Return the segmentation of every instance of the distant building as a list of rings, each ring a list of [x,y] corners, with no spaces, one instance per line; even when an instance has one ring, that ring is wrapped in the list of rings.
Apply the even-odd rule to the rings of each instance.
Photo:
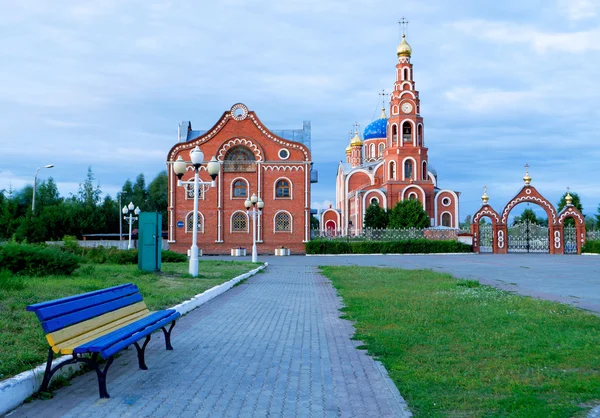
[[[246,105],[238,103],[222,115],[213,128],[205,131],[195,131],[188,120],[179,125],[179,142],[169,151],[167,159],[169,178],[169,227],[168,232],[170,249],[183,253],[191,246],[193,225],[193,188],[187,190],[177,185],[177,179],[170,165],[181,155],[185,161],[190,161],[189,152],[198,144],[207,162],[214,154],[220,163],[220,171],[217,180],[217,187],[208,189],[200,195],[198,223],[198,245],[204,254],[229,254],[232,247],[245,247],[249,251],[252,244],[252,219],[246,213],[244,201],[254,193],[265,202],[263,213],[257,220],[258,253],[272,253],[275,248],[284,246],[297,253],[304,253],[304,243],[310,239],[310,184],[317,181],[317,172],[312,170],[310,147],[311,134],[309,121],[305,121],[302,128],[294,130],[270,131]],[[201,181],[210,181],[204,165],[200,171]],[[182,179],[186,181],[194,177],[191,167]]]
[[[364,130],[362,139],[357,129],[346,150],[346,161],[339,164],[336,182],[336,208],[325,209],[321,214],[321,229],[343,234],[362,229],[365,212],[369,205],[376,202],[381,206],[390,209],[398,202],[405,199],[418,199],[430,218],[431,226],[459,227],[459,192],[439,187],[437,173],[428,163],[428,149],[425,145],[424,121],[421,115],[419,93],[415,88],[412,65],[410,61],[412,50],[403,34],[402,40],[397,49],[398,62],[396,66],[396,80],[390,98],[389,119],[383,107],[380,118],[369,124]]]

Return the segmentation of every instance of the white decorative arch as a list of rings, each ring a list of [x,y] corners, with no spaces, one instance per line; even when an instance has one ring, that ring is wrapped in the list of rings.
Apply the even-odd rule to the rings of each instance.
[[[400,146],[404,146],[403,135],[402,128],[405,122],[407,121],[411,123],[412,127],[412,139],[413,145],[415,145],[416,131],[416,125],[414,121],[410,119],[406,118],[400,122],[399,133],[399,140]]]
[[[407,160],[411,160],[413,164],[413,170],[414,174],[413,179],[414,181],[418,181],[419,178],[418,173],[418,165],[413,157],[405,157],[402,161],[402,180],[406,181],[407,180],[405,170],[405,164]]]
[[[325,231],[326,230],[325,219],[325,214],[331,211],[335,213],[336,217],[336,222],[335,220],[336,228],[337,229],[339,229],[341,224],[340,215],[340,213],[336,210],[332,208],[328,208],[321,213],[321,218],[320,227],[321,231]]]
[[[424,210],[426,210],[426,196],[425,192],[422,187],[416,184],[410,184],[403,189],[401,193],[401,200],[405,200],[405,197],[406,191],[412,188],[415,188],[421,191],[422,197],[422,201],[421,199],[422,205]]]
[[[370,158],[376,158],[376,147],[375,143],[371,143],[369,146],[369,150]]]
[[[380,202],[380,207],[385,208],[387,208],[387,197],[385,193],[378,189],[376,189],[366,190],[363,196],[362,202],[363,210],[363,222],[364,220],[364,214],[366,213],[366,209],[370,206],[370,199],[374,196],[370,196],[367,200],[368,195],[378,194],[381,198]],[[384,203],[382,205],[381,202],[382,202]]]
[[[423,180],[427,180],[428,173],[427,168],[427,161],[422,161],[421,174],[421,179]],[[423,178],[424,177],[426,178]]]
[[[249,181],[244,177],[235,177],[230,183],[230,200],[237,199],[244,199],[244,200],[251,196],[251,193]],[[247,190],[247,195],[244,197],[234,197],[233,193],[234,187],[234,183],[239,180],[245,181]]]
[[[442,219],[438,215],[438,202],[442,196],[443,193],[447,193],[451,195],[453,199],[454,207],[454,212],[453,217],[454,223],[454,227],[458,229],[459,209],[459,202],[458,195],[453,191],[448,189],[444,189],[438,191],[435,196],[434,201],[434,213],[437,225],[437,219]]]
[[[349,184],[350,178],[354,175],[358,173],[363,173],[367,175],[371,183],[371,186],[374,182],[374,180],[373,173],[371,173],[365,169],[354,169],[348,174],[346,178],[346,182],[345,187],[346,185],[346,189],[349,193]]]
[[[244,211],[240,210],[236,210],[238,211],[233,212],[230,217],[230,233],[242,233],[244,232],[249,233],[250,229],[250,222],[248,214]],[[236,214],[240,213],[244,215],[246,219],[246,231],[234,231],[233,228],[233,218]]]
[[[266,171],[297,171],[304,171],[304,166],[302,165],[266,165],[262,164],[263,168]]]
[[[193,231],[193,227],[189,227],[189,220],[193,215],[193,211],[191,211],[186,214],[185,219],[185,233],[192,233]],[[200,224],[198,228],[198,233],[199,233],[203,234],[205,229],[204,227],[205,221],[204,215],[200,212],[198,210],[198,217],[200,221]]]
[[[393,107],[392,105],[392,114],[394,115],[398,115],[399,113],[399,107],[398,105],[394,105]]]
[[[403,90],[399,96],[400,101],[401,100],[405,98],[403,96],[406,94],[410,95],[413,99],[416,99],[416,96],[414,92],[409,90]]]
[[[293,219],[294,219],[292,215],[289,211],[283,210],[279,210],[274,214],[273,219],[273,233],[293,233]],[[288,215],[290,222],[290,230],[288,231],[277,231],[276,228],[276,220],[277,216],[282,213],[284,213]]]
[[[376,158],[380,158],[384,156],[385,147],[385,143],[384,142],[380,142],[378,145],[377,156]]]
[[[431,171],[427,171],[429,179],[433,182],[434,187],[437,187],[437,181],[436,176],[433,175]]]
[[[410,81],[405,81],[403,82],[402,82],[401,86],[401,90],[404,91],[405,91],[403,86],[408,85],[410,90],[412,87],[412,85]]]
[[[293,199],[293,183],[289,178],[285,177],[278,177],[273,183],[273,199],[283,199],[288,200]],[[281,180],[285,180],[289,183],[290,187],[290,196],[288,197],[277,197],[276,194],[276,188],[277,183]]]
[[[450,217],[450,227],[454,227],[453,217],[452,213],[448,211],[444,211],[439,215],[440,225],[440,226],[444,226],[443,223],[443,218],[444,214],[448,214]]]
[[[217,158],[219,161],[223,161],[226,153],[231,148],[238,145],[242,145],[248,147],[254,154],[256,158],[256,161],[263,161],[263,158],[261,148],[255,143],[251,140],[243,138],[235,138],[223,143],[219,148]]]
[[[388,176],[389,180],[396,180],[397,178],[397,169],[395,161],[391,160],[393,161],[389,161],[388,166]],[[393,172],[393,177],[389,174]],[[391,169],[392,166],[394,166],[394,170]]]
[[[418,123],[417,126],[416,136],[417,140],[417,144],[419,144],[419,138],[420,140],[420,145],[418,146],[424,146],[424,127],[422,123]],[[421,132],[422,134],[420,138],[418,137],[419,133],[419,127],[421,128]]]

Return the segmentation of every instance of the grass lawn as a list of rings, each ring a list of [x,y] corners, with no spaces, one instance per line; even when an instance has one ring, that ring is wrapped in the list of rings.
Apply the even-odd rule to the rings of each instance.
[[[131,282],[137,284],[146,303],[150,310],[164,309],[179,303],[195,295],[257,267],[254,263],[246,262],[233,262],[213,260],[201,260],[199,266],[199,275],[197,279],[188,275],[188,263],[163,263],[161,273],[147,273],[139,271],[136,265],[128,265],[88,264],[81,267],[70,276],[20,277],[0,273],[0,380],[5,379],[44,363],[47,358],[48,344],[36,315],[24,309],[27,305]]]
[[[363,341],[368,352],[382,362],[416,417],[561,417],[584,416],[591,407],[600,403],[600,318],[596,316],[566,305],[519,296],[468,280],[458,280],[449,275],[426,271],[414,271],[365,267],[322,267],[323,274],[330,278],[343,299],[345,317],[356,322],[356,339]]]

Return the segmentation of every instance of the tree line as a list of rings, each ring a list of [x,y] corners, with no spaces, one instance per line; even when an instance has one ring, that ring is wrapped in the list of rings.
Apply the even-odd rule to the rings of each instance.
[[[163,230],[167,228],[168,180],[166,171],[162,171],[147,185],[143,174],[139,174],[134,182],[127,180],[115,198],[103,193],[90,167],[84,181],[79,184],[78,192],[67,197],[61,196],[53,178],[38,182],[36,190],[36,201],[35,212],[32,211],[33,186],[28,185],[19,190],[0,190],[0,240],[12,240],[30,242],[39,242],[62,239],[65,235],[80,237],[86,234],[99,233],[119,233],[119,217],[123,216],[119,204],[119,196],[121,196],[121,207],[131,201],[143,211],[158,212],[162,214]]]

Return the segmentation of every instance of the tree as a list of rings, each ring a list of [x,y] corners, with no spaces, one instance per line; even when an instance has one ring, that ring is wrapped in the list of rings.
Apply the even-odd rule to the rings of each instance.
[[[410,199],[406,200],[402,200],[395,205],[390,214],[388,228],[396,229],[415,228],[426,228],[430,226],[430,218],[426,211],[424,210],[420,201],[416,199]]]
[[[310,222],[310,228],[313,230],[318,230],[320,225],[318,218],[313,215],[311,215]]]
[[[526,208],[522,213],[520,216],[515,216],[512,223],[513,226],[520,223],[529,222],[535,224],[541,224],[543,220],[538,218],[533,210],[529,208]]]
[[[596,220],[596,224],[599,225],[600,225],[600,203],[597,209],[597,212],[595,216]]]
[[[95,179],[91,167],[88,167],[87,177],[85,181],[79,185],[78,198],[79,202],[81,203],[89,209],[92,209],[96,207],[100,201],[102,192],[98,183],[95,188],[93,184]]]
[[[470,226],[472,222],[472,215],[466,215],[465,220],[459,225],[461,230],[470,230]]]
[[[376,201],[370,204],[365,213],[364,222],[364,228],[386,228],[389,222],[388,215],[387,211],[383,208],[382,209]]]
[[[562,196],[557,206],[557,211],[560,213],[567,205],[566,201],[566,197],[567,193],[571,194],[572,200],[572,205],[576,208],[583,214],[583,208],[578,193],[574,192],[567,192],[562,195]],[[575,221],[570,217],[565,220],[564,225],[567,226],[575,226]]]
[[[166,171],[161,171],[148,186],[147,199],[147,205],[150,210],[161,213],[162,217],[162,228],[167,230],[168,224],[167,212],[168,206],[168,176]]]

